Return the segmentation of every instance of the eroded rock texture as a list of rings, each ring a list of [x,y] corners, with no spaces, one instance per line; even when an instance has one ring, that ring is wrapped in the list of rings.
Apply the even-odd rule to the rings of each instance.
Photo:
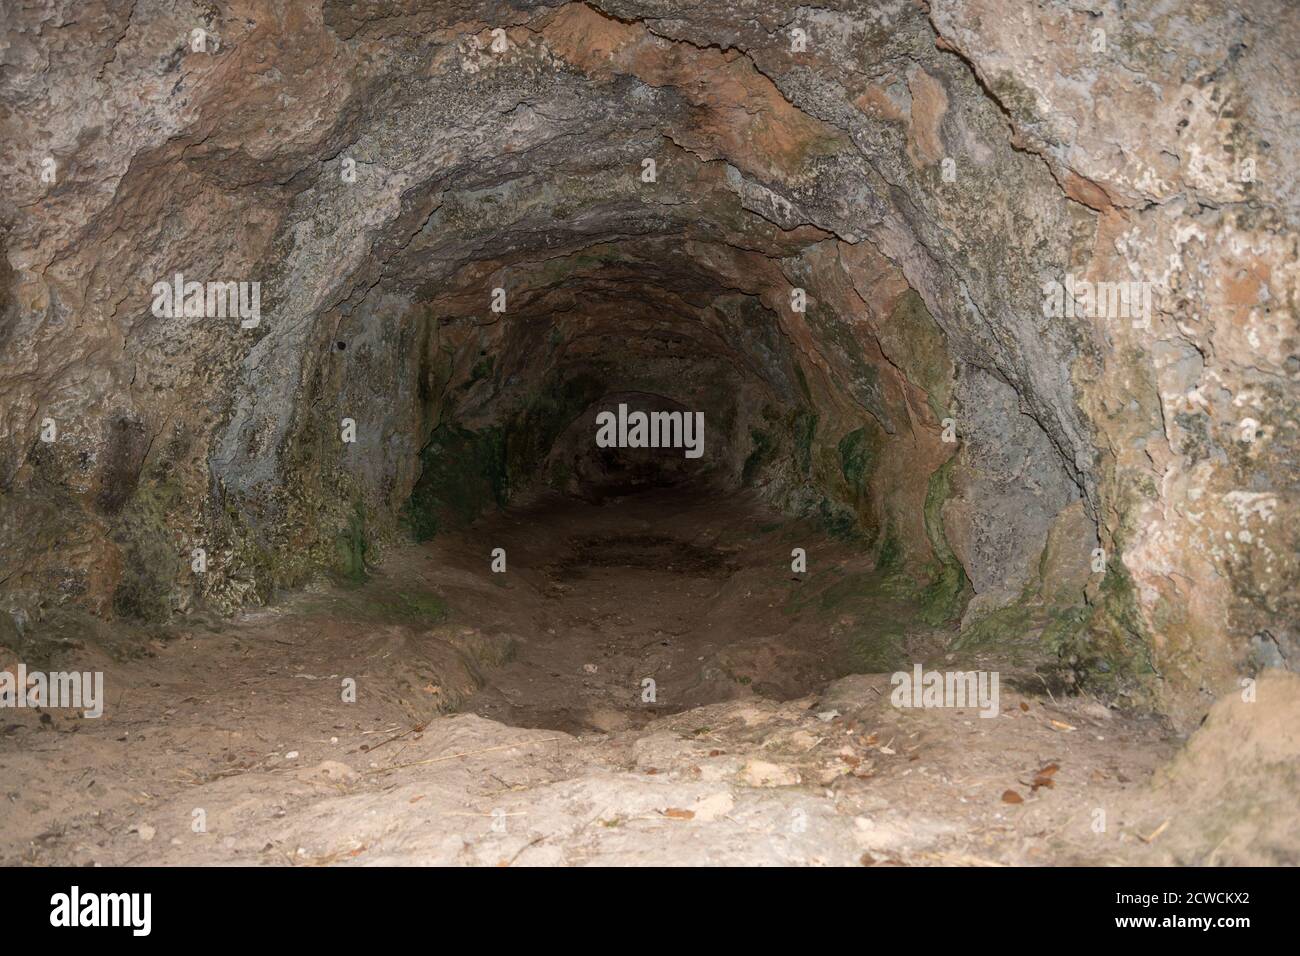
[[[207,605],[230,610],[329,568],[357,574],[397,534],[430,534],[541,484],[596,495],[571,424],[609,394],[646,394],[706,413],[714,443],[700,473],[723,489],[756,488],[791,513],[821,515],[923,595],[928,617],[961,622],[960,642],[1038,639],[1073,678],[1114,693],[1140,694],[1187,721],[1260,664],[1296,666],[1296,337],[1296,8],[1286,1],[1064,4],[993,0],[796,5],[777,2],[592,2],[77,2],[8,5],[0,43],[5,189],[0,287],[0,580],[15,632],[66,608],[153,620]],[[260,319],[154,315],[155,282],[260,282]],[[1051,287],[1067,283],[1143,283],[1151,306],[1137,315],[1113,299],[1053,310]],[[206,573],[191,572],[193,549],[207,551]]]

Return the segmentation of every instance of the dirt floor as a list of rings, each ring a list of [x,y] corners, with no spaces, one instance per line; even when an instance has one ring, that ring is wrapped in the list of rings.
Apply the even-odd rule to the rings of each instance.
[[[1088,698],[1056,698],[1034,675],[1032,654],[951,654],[952,630],[917,625],[914,608],[850,544],[766,512],[750,499],[651,493],[598,505],[548,498],[486,519],[471,531],[395,550],[365,585],[322,584],[232,621],[194,619],[153,633],[69,619],[50,624],[60,667],[105,670],[108,701],[102,718],[20,709],[0,710],[0,864],[742,864],[919,865],[1299,863],[1300,677],[1269,672],[1256,684],[1254,701],[1223,699],[1186,748],[1157,717],[1119,712]],[[915,662],[934,668],[1000,670],[1000,715],[986,720],[972,710],[892,707],[889,674]],[[789,570],[793,547],[808,551],[808,573]],[[506,572],[490,570],[494,547],[506,551]]]

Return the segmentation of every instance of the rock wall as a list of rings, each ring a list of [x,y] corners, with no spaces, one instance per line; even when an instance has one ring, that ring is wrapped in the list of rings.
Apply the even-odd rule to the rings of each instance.
[[[394,537],[456,498],[465,516],[549,474],[549,445],[603,390],[639,390],[702,406],[727,428],[725,479],[853,534],[933,596],[936,621],[962,615],[962,641],[1043,636],[1069,679],[1149,700],[1186,722],[1258,664],[1295,665],[1296,285],[1294,63],[1300,29],[1293,4],[1269,0],[1239,12],[1227,3],[844,2],[816,8],[769,2],[422,3],[141,3],[47,3],[9,12],[0,42],[1,148],[12,185],[0,203],[0,584],[17,630],[62,605],[145,619],[263,600],[327,567],[357,574]],[[259,317],[158,314],[156,282],[259,282]],[[474,464],[476,481],[442,475],[452,447]]]

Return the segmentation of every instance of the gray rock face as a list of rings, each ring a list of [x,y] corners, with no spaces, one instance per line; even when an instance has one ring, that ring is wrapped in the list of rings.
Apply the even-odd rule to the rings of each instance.
[[[1057,514],[1080,495],[1040,426],[1020,408],[1016,390],[989,374],[973,369],[961,379],[957,392],[963,426],[970,430],[957,459],[953,496],[942,507],[949,541],[970,578],[982,608],[1010,602],[1028,579],[1045,547],[1047,532]],[[1079,550],[1085,550],[1086,541],[1078,541]]]
[[[754,486],[783,507],[851,523],[922,582],[955,554],[983,612],[1033,598],[1044,548],[1063,508],[1083,501],[1079,548],[1103,547],[1107,570],[1092,583],[1087,652],[1155,664],[1149,676],[1170,712],[1195,714],[1252,659],[1252,635],[1268,629],[1281,649],[1295,647],[1296,303],[1295,53],[1300,33],[1294,4],[1104,4],[1096,10],[1018,0],[803,6],[746,0],[715,6],[668,1],[246,4],[225,11],[162,0],[142,6],[53,2],[7,12],[0,47],[1,152],[12,184],[0,203],[0,577],[10,609],[32,615],[66,602],[104,614],[165,618],[202,602],[230,610],[382,545],[428,488],[430,438],[441,428],[501,496],[554,478],[549,447],[603,390],[644,391],[703,408],[728,440],[715,474],[727,487]],[[156,313],[154,285],[181,273],[187,281],[260,283],[260,319]],[[1140,284],[1151,306],[1137,317],[1096,306],[1052,310],[1049,289],[1073,282]],[[189,570],[196,547],[210,558],[202,577]],[[943,442],[944,419],[953,419],[960,443]]]

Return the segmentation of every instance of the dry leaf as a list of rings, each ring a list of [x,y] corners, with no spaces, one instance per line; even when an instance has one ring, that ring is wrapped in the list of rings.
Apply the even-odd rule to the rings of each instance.
[[[1041,788],[1054,788],[1054,782],[1053,777],[1059,768],[1057,764],[1053,763],[1049,763],[1036,772],[1031,783],[1027,783],[1020,779],[1020,783],[1031,788],[1031,792],[1035,792]]]
[[[1020,711],[1027,712],[1029,709],[1029,705],[1025,702],[1021,701],[1019,704]]]
[[[1001,798],[1002,802],[1010,804],[1022,804],[1024,801],[1022,797],[1016,791],[1008,789],[1003,793]]]
[[[695,814],[692,810],[679,808],[669,808],[662,812],[667,817],[674,819],[689,820],[694,818]]]
[[[1077,728],[1069,724],[1054,719],[1050,719],[1050,724],[1055,728],[1064,731],[1075,731]]]

